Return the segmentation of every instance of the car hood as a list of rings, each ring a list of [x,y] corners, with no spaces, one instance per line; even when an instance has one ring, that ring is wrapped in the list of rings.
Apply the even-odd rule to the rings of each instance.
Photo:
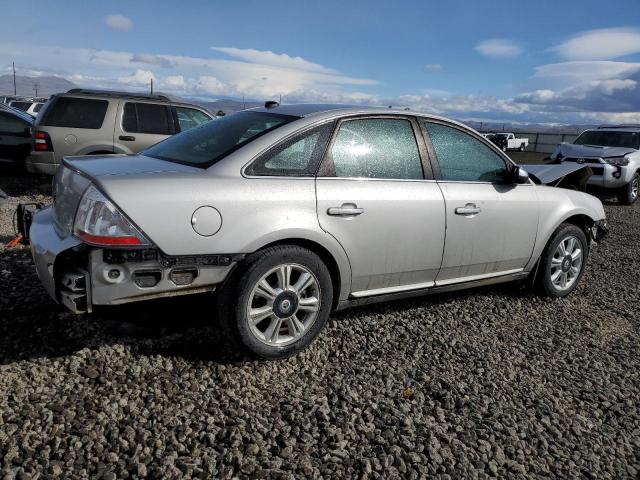
[[[110,176],[120,176],[146,174],[188,172],[203,172],[200,168],[162,160],[144,155],[100,155],[96,156],[70,156],[64,158],[63,163],[71,169],[79,171],[87,176],[96,178]]]
[[[588,146],[586,145],[564,144],[560,144],[552,156],[553,158],[557,158],[559,153],[564,157],[573,157],[586,158],[599,157],[603,158],[620,157],[636,151],[635,149],[623,147]]]

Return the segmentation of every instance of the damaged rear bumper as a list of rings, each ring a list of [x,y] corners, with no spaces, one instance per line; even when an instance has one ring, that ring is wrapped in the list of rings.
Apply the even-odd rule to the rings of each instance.
[[[107,249],[90,247],[72,236],[61,238],[54,227],[52,208],[46,208],[34,215],[30,231],[31,250],[38,276],[51,297],[75,313],[91,312],[93,305],[114,305],[149,299],[212,291],[223,282],[242,256],[233,255],[181,256],[167,256],[155,249]]]

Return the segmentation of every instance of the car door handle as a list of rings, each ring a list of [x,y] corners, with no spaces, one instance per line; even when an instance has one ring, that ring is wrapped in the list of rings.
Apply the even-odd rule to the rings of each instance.
[[[478,214],[481,212],[481,208],[472,203],[468,203],[463,207],[457,207],[454,212],[458,215],[460,215],[469,216]]]
[[[124,141],[135,141],[135,137],[134,136],[130,136],[123,135],[119,136],[119,140]]]
[[[331,207],[327,209],[327,214],[333,216],[356,216],[361,214],[364,212],[364,208],[358,208],[356,204],[350,203],[346,203],[339,207]]]

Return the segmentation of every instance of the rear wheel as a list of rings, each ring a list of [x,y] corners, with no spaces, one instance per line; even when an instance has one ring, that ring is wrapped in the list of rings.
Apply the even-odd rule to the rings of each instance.
[[[631,205],[635,203],[638,197],[640,186],[640,174],[636,172],[629,183],[620,189],[618,193],[618,199],[621,204],[626,205]]]
[[[545,248],[540,261],[537,282],[542,295],[553,297],[563,297],[569,295],[577,286],[583,274],[588,254],[588,242],[582,229],[572,224],[562,224],[556,231]]]
[[[221,297],[221,321],[230,335],[252,354],[264,358],[284,358],[303,350],[318,334],[325,324],[330,314],[333,298],[331,277],[325,264],[314,252],[297,246],[275,246],[259,252],[247,258],[245,269],[238,273],[236,280],[227,285]]]
[[[520,145],[519,151],[522,152],[526,149],[524,148],[526,148],[524,143]]]

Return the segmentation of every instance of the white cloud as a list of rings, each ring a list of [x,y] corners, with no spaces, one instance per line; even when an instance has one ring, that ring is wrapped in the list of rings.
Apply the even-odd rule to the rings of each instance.
[[[511,58],[516,57],[522,53],[522,48],[515,42],[508,39],[495,38],[485,40],[477,44],[473,49],[486,56],[498,58]]]
[[[117,81],[125,85],[137,87],[147,86],[150,85],[150,80],[153,79],[155,83],[157,80],[153,72],[147,70],[137,69],[133,74],[125,76],[118,77]]]
[[[132,29],[134,24],[132,20],[127,17],[120,14],[110,14],[105,17],[105,22],[107,26],[111,28],[116,30],[127,31]]]
[[[186,88],[187,84],[183,76],[181,75],[177,75],[173,76],[168,76],[162,80],[161,84],[161,88],[165,88],[171,90],[183,90]]]
[[[578,34],[552,49],[564,58],[571,60],[594,60],[611,59],[640,52],[640,30],[635,28],[609,28],[605,29],[598,29],[586,31]]]
[[[439,72],[443,70],[443,66],[440,64],[425,64],[424,66],[424,70],[430,72]]]
[[[255,49],[244,49],[229,47],[210,47],[210,50],[217,51],[228,55],[251,63],[312,72],[318,72],[330,74],[336,74],[336,71],[318,64],[310,62],[298,56],[294,57],[284,54],[277,54],[271,51],[263,51]]]

